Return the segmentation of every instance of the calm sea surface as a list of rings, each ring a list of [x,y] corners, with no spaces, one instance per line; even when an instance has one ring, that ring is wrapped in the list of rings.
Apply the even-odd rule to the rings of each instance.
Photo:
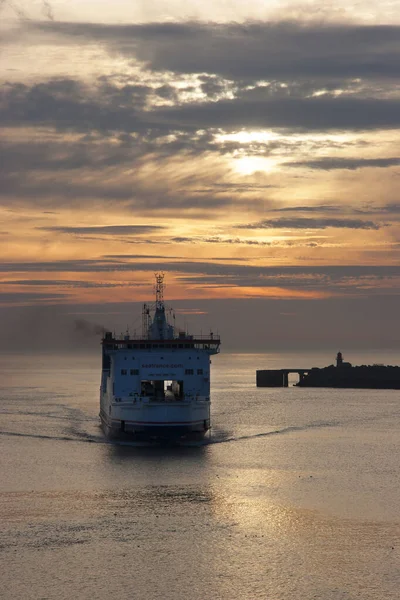
[[[100,357],[42,356],[0,356],[1,372],[0,408],[1,414],[0,558],[2,570],[0,597],[7,599],[106,599],[227,600],[264,598],[270,600],[398,600],[400,596],[400,493],[399,466],[400,436],[400,391],[311,389],[256,389],[254,372],[257,368],[325,366],[335,357],[326,355],[223,355],[213,358],[212,401],[212,433],[204,445],[187,447],[154,447],[107,443],[99,427],[98,400],[100,377]],[[376,362],[377,354],[371,357],[360,355],[344,356],[356,364]],[[399,364],[399,356],[379,355],[379,362]]]

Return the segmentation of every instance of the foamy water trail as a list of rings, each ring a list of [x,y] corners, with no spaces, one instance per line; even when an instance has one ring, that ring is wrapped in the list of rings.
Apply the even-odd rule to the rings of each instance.
[[[116,446],[128,446],[135,447],[159,445],[174,445],[186,447],[199,447],[211,445],[237,442],[293,433],[305,431],[312,429],[333,427],[340,426],[339,422],[331,421],[333,422],[321,422],[309,423],[302,426],[289,426],[284,428],[251,434],[225,437],[222,431],[212,432],[210,437],[195,441],[187,440],[182,440],[166,441],[160,440],[138,441],[133,439],[121,440],[115,439],[111,440],[103,436],[95,436],[83,430],[70,428],[72,435],[53,435],[30,433],[15,432],[3,430],[0,431],[0,436],[20,437],[47,440],[97,444]]]

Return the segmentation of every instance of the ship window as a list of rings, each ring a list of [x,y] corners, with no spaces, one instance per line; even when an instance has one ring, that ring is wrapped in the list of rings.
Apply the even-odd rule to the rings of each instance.
[[[194,373],[193,369],[185,369],[185,375],[193,375]]]
[[[137,369],[131,369],[130,372],[131,375],[137,375],[139,374],[139,370]]]
[[[127,375],[127,370],[125,369],[121,369],[121,375]]]
[[[203,373],[203,369],[197,369],[197,373],[198,375],[202,375]]]

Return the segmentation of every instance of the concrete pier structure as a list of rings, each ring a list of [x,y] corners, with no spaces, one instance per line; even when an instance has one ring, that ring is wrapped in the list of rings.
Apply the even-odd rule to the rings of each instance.
[[[311,369],[295,368],[289,368],[291,369],[269,370],[256,370],[256,383],[257,387],[288,387],[289,383],[289,373],[295,373],[299,375],[299,382],[301,382],[304,377]]]
[[[300,379],[295,385],[302,387],[352,388],[365,389],[400,389],[400,366],[387,366],[380,364],[353,366],[348,362],[344,362],[342,353],[338,352],[336,358],[336,365],[332,365],[322,368],[314,367],[310,369],[294,368],[275,370],[256,370],[256,387],[289,387],[289,373],[297,373]]]

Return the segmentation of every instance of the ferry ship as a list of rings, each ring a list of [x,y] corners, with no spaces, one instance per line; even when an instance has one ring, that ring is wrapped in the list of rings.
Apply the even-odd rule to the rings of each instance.
[[[142,315],[142,336],[128,334],[118,337],[107,331],[102,340],[102,371],[100,393],[100,416],[103,429],[108,437],[119,437],[129,435],[137,438],[178,439],[190,437],[201,438],[210,428],[210,356],[219,353],[220,337],[211,332],[207,335],[190,335],[169,322],[171,313],[175,323],[175,314],[164,304],[164,274],[156,273],[155,301],[153,305],[144,304]]]

